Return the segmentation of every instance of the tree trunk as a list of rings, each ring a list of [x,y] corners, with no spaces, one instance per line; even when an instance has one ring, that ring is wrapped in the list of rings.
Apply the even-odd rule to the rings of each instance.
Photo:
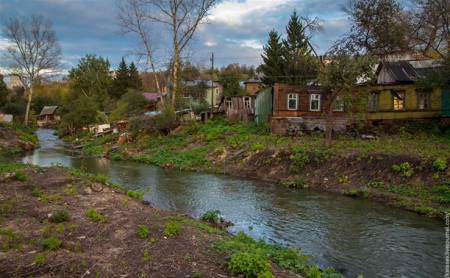
[[[28,97],[26,108],[25,114],[24,125],[27,125],[28,123],[30,107],[31,107],[32,95],[33,93],[31,85],[30,87]]]
[[[178,85],[178,53],[175,53],[174,56],[173,66],[172,70],[172,74],[173,82],[171,96],[171,103],[173,107],[175,106],[175,102]]]
[[[330,107],[326,115],[326,129],[325,140],[325,144],[327,148],[331,146],[332,140],[332,136],[333,120],[333,116],[332,118],[333,111],[332,107]]]

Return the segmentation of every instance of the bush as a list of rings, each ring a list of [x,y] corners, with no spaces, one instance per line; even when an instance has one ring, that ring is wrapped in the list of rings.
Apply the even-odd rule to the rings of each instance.
[[[149,231],[148,227],[144,225],[140,225],[137,230],[137,234],[139,237],[140,238],[147,238],[149,233]]]
[[[230,260],[228,268],[232,271],[233,274],[242,274],[246,277],[254,276],[259,277],[263,276],[266,277],[276,277],[271,274],[271,267],[269,263],[260,255],[254,253],[240,252],[233,255]]]
[[[16,180],[21,181],[27,181],[28,179],[28,178],[27,174],[24,173],[20,171],[18,171],[14,174],[16,175],[14,176]]]
[[[61,222],[68,221],[70,220],[70,216],[67,210],[65,209],[60,209],[53,213],[52,213],[51,217],[51,221],[55,223],[59,223]]]
[[[181,228],[178,222],[174,221],[170,221],[166,224],[166,228],[164,231],[164,235],[169,236],[176,236],[180,234]]]
[[[62,242],[59,240],[55,238],[51,237],[44,239],[42,239],[39,243],[42,249],[47,250],[57,250],[60,246]]]
[[[86,214],[86,215],[91,218],[94,222],[96,222],[100,221],[104,223],[105,221],[106,223],[106,218],[105,218],[94,209],[93,208],[89,208]]]
[[[441,158],[437,158],[433,163],[433,167],[439,171],[444,171],[447,167],[447,158],[445,157]]]
[[[370,181],[366,183],[366,187],[367,186],[375,188],[384,188],[384,184],[385,183],[381,182]]]
[[[220,212],[219,210],[214,210],[216,211],[208,211],[203,214],[200,219],[203,220],[217,223],[220,222],[220,216],[219,218]]]

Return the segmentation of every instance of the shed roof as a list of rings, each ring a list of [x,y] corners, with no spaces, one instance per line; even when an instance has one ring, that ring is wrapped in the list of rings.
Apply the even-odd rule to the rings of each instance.
[[[40,113],[40,116],[51,115],[53,115],[57,109],[59,107],[57,106],[44,106]]]
[[[377,74],[383,69],[388,72],[395,81],[396,82],[413,82],[422,76],[427,72],[431,70],[439,70],[442,65],[439,60],[434,60],[428,59],[426,60],[411,60],[389,61],[382,61],[378,66],[377,70]]]
[[[159,94],[154,92],[145,92],[141,94],[148,100],[157,101],[159,96]]]

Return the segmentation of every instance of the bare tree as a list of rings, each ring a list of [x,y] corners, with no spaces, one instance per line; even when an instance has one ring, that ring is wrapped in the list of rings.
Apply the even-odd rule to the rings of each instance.
[[[4,56],[6,60],[11,61],[10,67],[12,72],[17,74],[21,77],[23,85],[28,92],[28,99],[25,114],[24,124],[27,125],[31,103],[33,95],[33,86],[36,79],[57,69],[60,64],[61,48],[51,22],[43,18],[45,17],[38,15],[33,15],[30,17],[11,17],[4,21],[2,31],[3,37],[7,39],[10,44]]]
[[[152,47],[154,44],[149,34],[149,30],[151,25],[150,18],[148,15],[149,11],[146,10],[146,6],[144,1],[140,0],[121,0],[116,3],[119,12],[118,16],[119,24],[125,32],[132,32],[138,34],[139,37],[144,48],[145,55],[149,62],[154,77],[157,90],[160,95],[161,102],[163,103],[162,91],[159,82],[158,75],[155,68],[154,51]],[[138,49],[137,54],[142,57],[142,52]]]
[[[172,42],[172,51],[171,70],[173,86],[172,84],[171,104],[174,105],[178,87],[179,77],[180,58],[181,54],[194,35],[199,25],[205,18],[210,10],[219,0],[143,0],[149,5],[152,12],[147,15],[156,22],[166,25],[171,30]]]

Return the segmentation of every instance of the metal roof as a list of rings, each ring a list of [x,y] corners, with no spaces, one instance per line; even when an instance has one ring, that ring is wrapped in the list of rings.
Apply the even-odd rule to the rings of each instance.
[[[44,106],[40,113],[40,116],[51,115],[53,115],[57,109],[59,107],[57,106]]]

